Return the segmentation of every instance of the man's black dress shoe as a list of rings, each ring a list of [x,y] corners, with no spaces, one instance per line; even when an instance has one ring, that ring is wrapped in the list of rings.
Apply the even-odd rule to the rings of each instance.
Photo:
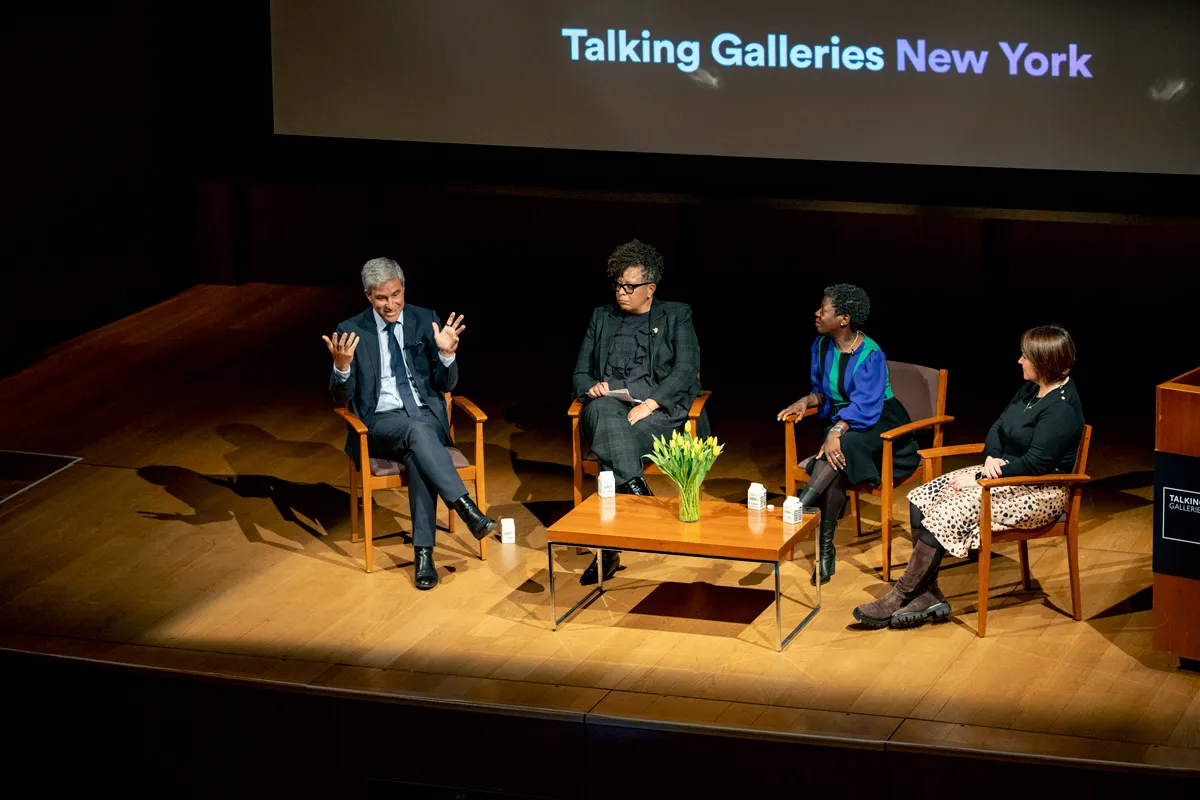
[[[453,503],[453,508],[457,513],[477,540],[481,540],[495,529],[496,521],[482,513],[467,493]]]
[[[419,546],[414,548],[415,554],[415,584],[418,589],[425,590],[431,589],[438,584],[439,578],[433,560],[433,548],[429,546]]]
[[[639,496],[654,496],[643,477],[636,477],[617,487],[617,492]]]
[[[604,564],[604,578],[606,581],[611,579],[620,566],[619,552],[605,550],[601,552],[603,556]],[[580,581],[581,585],[589,585],[596,584],[598,579],[597,570],[597,559],[595,556],[592,561],[582,574]]]

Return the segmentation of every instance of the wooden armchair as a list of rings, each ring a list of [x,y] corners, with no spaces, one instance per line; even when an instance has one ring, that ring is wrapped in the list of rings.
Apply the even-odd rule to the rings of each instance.
[[[881,509],[882,579],[890,582],[891,556],[891,532],[894,490],[914,478],[916,474],[897,476],[893,474],[893,442],[902,435],[932,428],[934,449],[940,447],[943,439],[942,425],[953,421],[954,417],[945,414],[948,371],[888,360],[889,379],[894,393],[915,421],[882,433],[883,446],[881,483],[877,486],[857,485],[848,493],[856,534],[862,536],[858,494],[865,494],[880,497]],[[797,460],[794,423],[804,417],[817,415],[818,409],[809,407],[802,415],[793,414],[785,418],[785,487],[788,496],[796,495],[798,485],[806,483],[808,477],[801,462]],[[937,466],[940,471],[940,459]]]
[[[374,491],[386,489],[400,489],[406,486],[406,469],[404,463],[369,457],[367,427],[356,415],[344,408],[334,408],[335,412],[359,438],[359,459],[350,458],[351,541],[355,543],[359,541],[358,528],[359,498],[362,497],[365,569],[369,573],[372,569],[372,495]],[[483,424],[488,418],[474,403],[463,397],[445,393],[447,417],[450,421],[450,437],[454,442],[453,407],[458,407],[471,417],[475,425],[475,464],[471,465],[460,450],[452,446],[446,448],[459,475],[464,482],[474,481],[475,485],[476,502],[481,511],[487,512],[485,485]],[[449,512],[449,529],[452,534],[455,530],[457,515],[451,508]],[[486,538],[479,541],[480,560],[486,560]]]
[[[983,488],[980,518],[980,545],[978,565],[978,609],[977,636],[984,637],[986,633],[987,600],[989,587],[991,548],[995,543],[1018,542],[1023,586],[1027,591],[1031,589],[1028,548],[1028,540],[1057,536],[1066,536],[1073,614],[1075,621],[1082,620],[1078,538],[1078,520],[1083,486],[1091,479],[1085,473],[1092,428],[1086,424],[1079,445],[1073,473],[991,479],[981,479],[976,482]],[[991,490],[996,487],[1017,486],[1064,485],[1070,488],[1070,498],[1067,509],[1055,522],[1038,529],[992,530]],[[940,473],[940,465],[935,471],[935,463],[945,456],[983,453],[985,444],[969,444],[920,450],[924,460],[924,481],[929,482]]]
[[[583,501],[582,488],[584,474],[595,476],[600,472],[597,458],[590,448],[590,443],[585,456],[583,446],[584,442],[580,422],[583,403],[577,398],[569,408],[567,413],[571,420],[572,434],[573,496],[574,505],[577,506]],[[703,410],[708,398],[711,394],[711,390],[702,390],[699,396],[693,402],[688,413],[692,438],[697,437],[697,421]],[[653,464],[644,464],[644,474],[661,474],[659,469]]]

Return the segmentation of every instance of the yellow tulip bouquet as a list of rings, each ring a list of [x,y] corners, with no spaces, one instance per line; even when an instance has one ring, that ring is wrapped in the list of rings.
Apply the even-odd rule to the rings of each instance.
[[[700,487],[711,467],[724,448],[713,435],[703,440],[691,437],[691,421],[685,425],[685,436],[677,430],[672,432],[670,440],[662,436],[654,437],[653,452],[645,456],[679,487],[680,495],[679,517],[682,522],[699,521],[699,507]]]

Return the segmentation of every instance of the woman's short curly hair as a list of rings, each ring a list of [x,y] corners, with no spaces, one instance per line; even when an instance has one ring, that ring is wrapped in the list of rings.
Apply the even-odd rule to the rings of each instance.
[[[1059,325],[1047,325],[1029,329],[1022,335],[1021,342],[1022,354],[1035,370],[1038,377],[1049,383],[1055,383],[1065,380],[1073,365],[1076,357],[1075,344],[1069,332]]]
[[[849,328],[856,331],[864,325],[869,317],[870,311],[870,300],[865,291],[853,284],[837,284],[824,289],[824,296],[829,298],[836,314],[841,315],[848,315],[850,319]]]
[[[626,269],[637,265],[643,269],[643,282],[657,284],[661,281],[664,270],[664,261],[662,255],[652,246],[635,239],[618,247],[609,257],[607,263],[607,272],[609,279],[615,282],[621,279]]]

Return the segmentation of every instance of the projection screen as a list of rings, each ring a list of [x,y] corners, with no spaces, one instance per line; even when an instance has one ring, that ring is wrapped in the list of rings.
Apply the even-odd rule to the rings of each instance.
[[[278,134],[535,147],[912,164],[1200,174],[1200,3],[1075,0],[813,2],[809,0],[718,2],[708,0],[613,2],[566,0],[276,0],[271,7],[274,119]]]

